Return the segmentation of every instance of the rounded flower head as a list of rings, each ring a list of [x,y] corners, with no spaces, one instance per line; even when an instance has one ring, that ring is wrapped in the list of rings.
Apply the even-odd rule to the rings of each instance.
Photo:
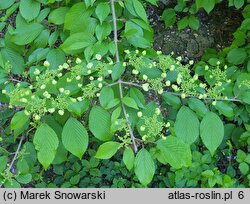
[[[159,108],[156,108],[155,110],[155,114],[158,115],[160,115],[161,112]]]
[[[60,110],[59,109],[58,114],[62,116],[63,114],[64,116],[64,110]]]
[[[137,115],[139,118],[142,117],[143,113],[142,115],[142,112],[137,112]]]
[[[39,75],[40,73],[41,72],[37,69],[35,69],[34,73],[35,75]]]
[[[149,85],[150,84],[146,83],[142,85],[142,87],[144,91],[149,91]]]
[[[76,59],[76,64],[81,64],[82,62],[83,61],[79,58]]]
[[[101,60],[102,58],[103,57],[99,54],[96,54],[95,56],[97,60]]]
[[[43,65],[46,67],[49,67],[50,65],[51,64],[47,61],[44,61]]]

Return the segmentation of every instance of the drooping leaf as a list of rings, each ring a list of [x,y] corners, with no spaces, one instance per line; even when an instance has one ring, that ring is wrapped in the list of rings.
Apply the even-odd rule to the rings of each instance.
[[[44,169],[47,170],[50,164],[51,164],[55,157],[57,148],[58,148],[59,142],[58,138],[56,134],[52,128],[45,123],[44,123],[40,125],[40,126],[36,131],[33,141],[34,144],[37,151],[38,158],[39,162],[43,165]]]
[[[223,139],[224,135],[224,126],[219,116],[212,112],[208,112],[205,116],[201,122],[200,126],[200,130],[201,138],[204,144],[208,149],[213,156],[215,152],[218,147],[221,143]]]
[[[99,3],[97,6],[95,11],[97,16],[101,23],[107,18],[110,13],[110,5],[107,3]]]
[[[128,147],[126,148],[125,149],[123,155],[123,159],[122,159],[124,163],[126,166],[126,167],[129,171],[133,168],[134,164],[134,160],[135,158],[133,150],[129,147]]]
[[[153,160],[150,154],[147,150],[143,148],[137,153],[134,164],[134,170],[136,175],[141,183],[145,186],[149,184],[152,180],[155,172],[155,165]]]
[[[195,113],[188,108],[184,106],[179,110],[174,127],[177,137],[184,141],[186,143],[191,145],[194,141],[195,142],[199,135],[199,121]]]
[[[120,147],[120,143],[119,142],[115,142],[112,141],[104,143],[98,148],[96,155],[94,156],[99,159],[109,159],[117,152]]]
[[[137,105],[137,104],[133,98],[129,97],[124,97],[122,100],[125,105],[132,108],[137,109],[139,109]]]
[[[48,18],[48,22],[52,23],[56,25],[60,25],[64,23],[65,17],[69,9],[68,7],[60,7],[56,9],[51,12]]]
[[[192,157],[190,148],[188,144],[186,144],[180,139],[176,137],[170,136],[166,136],[168,137],[164,140],[162,139],[157,141],[157,148],[158,150],[159,148],[161,157],[165,164],[168,163],[173,167],[176,169],[180,169],[180,168],[189,166],[191,165]]]
[[[110,130],[111,126],[111,118],[110,113],[101,107],[100,106],[96,106],[92,108],[89,115],[89,128],[95,137],[102,141],[107,141],[112,139],[113,137],[113,135]]]
[[[40,9],[41,8],[40,3],[34,0],[21,0],[20,3],[20,7],[19,5],[20,12],[23,18],[27,20],[28,21],[30,21],[34,19],[39,15]]]
[[[111,102],[114,98],[114,93],[112,88],[110,87],[103,87],[105,88],[101,88],[103,89],[101,90],[99,98],[101,106],[105,108],[107,108],[108,104],[109,106],[110,100]]]
[[[136,13],[140,18],[146,22],[148,22],[147,15],[143,6],[140,1],[136,0],[132,0],[134,9]]]
[[[69,118],[67,122],[65,124],[63,128],[62,137],[62,142],[65,148],[70,152],[76,156],[80,159],[81,159],[86,150],[88,146],[88,140],[89,142],[88,134],[85,128],[84,127],[77,119],[73,118]]]

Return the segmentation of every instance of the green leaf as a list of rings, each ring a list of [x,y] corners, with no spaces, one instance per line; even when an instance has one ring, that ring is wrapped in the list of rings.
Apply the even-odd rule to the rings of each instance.
[[[81,52],[82,49],[94,44],[96,40],[92,34],[83,32],[79,32],[81,33],[76,33],[69,36],[60,47],[64,52],[68,54],[72,54],[72,52],[76,53]]]
[[[249,171],[249,165],[247,163],[243,162],[241,164],[240,162],[239,168],[240,172],[244,175],[246,175]]]
[[[100,106],[96,106],[92,108],[89,115],[89,128],[95,137],[102,141],[107,141],[112,139],[113,137],[113,135],[110,130],[111,126],[111,118],[110,113],[101,107]]]
[[[133,168],[134,164],[134,160],[135,158],[133,150],[129,147],[128,147],[126,148],[125,149],[123,155],[123,159],[122,159],[124,163],[126,166],[126,167],[129,171]]]
[[[184,106],[179,110],[179,111],[176,118],[176,121],[174,125],[175,132],[177,137],[184,141],[186,143],[190,145],[194,142],[195,142],[199,135],[199,121],[195,113],[188,108]]]
[[[112,31],[112,27],[111,27],[110,23],[106,22],[104,22],[100,25],[97,25],[96,28],[96,36],[99,41],[103,41],[111,32]]]
[[[107,3],[99,3],[96,8],[95,12],[97,16],[101,23],[107,18],[110,13],[110,5]]]
[[[9,61],[9,62],[12,66],[12,73],[16,74],[20,74],[23,73],[24,69],[24,60],[22,56],[16,51],[13,49],[9,47],[5,47],[7,48],[2,48],[1,51],[3,57],[5,61]]]
[[[215,107],[219,112],[227,117],[229,117],[229,118],[234,116],[234,112],[233,109],[228,102],[222,101],[217,101]]]
[[[145,1],[149,2],[154,5],[157,6],[157,4],[158,0],[147,0]]]
[[[89,142],[88,134],[85,128],[84,127],[77,119],[73,118],[69,118],[65,125],[64,124],[62,135],[62,142],[65,148],[70,152],[76,156],[80,159],[81,159],[86,150],[88,146],[88,140]]]
[[[167,27],[171,26],[175,23],[176,19],[176,13],[174,9],[170,8],[169,9],[165,9],[163,13],[161,18],[165,23],[165,27]]]
[[[84,99],[84,100],[78,102],[74,102],[69,105],[67,109],[68,109],[69,112],[73,113],[73,115],[80,116],[86,111],[89,109],[90,103],[88,99]]]
[[[199,116],[204,117],[205,115],[208,111],[207,107],[205,105],[201,100],[194,98],[189,98],[187,101],[189,107],[199,115]]]
[[[198,30],[200,25],[200,22],[198,18],[194,16],[190,16],[189,19],[189,27],[195,30]]]
[[[112,71],[112,80],[114,81],[118,80],[123,73],[124,73],[125,69],[125,67],[123,67],[121,62],[117,63],[116,63],[113,68]]]
[[[187,16],[183,18],[177,22],[178,30],[181,30],[185,28],[189,25],[189,20]]]
[[[247,56],[247,54],[244,48],[235,48],[231,50],[230,50],[227,56],[228,61],[233,64],[236,65],[242,64],[245,60]]]
[[[40,11],[40,3],[34,0],[21,0],[20,3],[20,7],[19,5],[20,12],[23,18],[27,20],[28,21],[30,21],[34,19],[39,15]]]
[[[186,144],[180,139],[176,137],[170,136],[166,136],[168,137],[164,140],[162,139],[157,141],[157,149],[161,150],[160,151],[160,154],[163,159],[166,165],[166,163],[168,163],[173,167],[176,169],[179,169],[183,167],[187,167],[191,165],[192,161],[192,157],[190,148],[188,144]]]
[[[181,102],[180,98],[172,94],[168,93],[164,93],[163,96],[164,101],[169,105],[176,109],[177,109],[181,106]]]
[[[129,93],[130,97],[134,99],[138,106],[138,107],[143,108],[145,107],[145,99],[143,94],[139,89],[132,87],[131,89],[130,87]]]
[[[101,106],[105,108],[107,108],[108,104],[109,106],[110,100],[111,102],[114,98],[114,93],[112,88],[110,87],[105,87],[101,90],[99,98]]]
[[[58,8],[52,11],[49,16],[48,18],[48,22],[52,23],[56,25],[62,25],[64,22],[67,11],[68,13],[69,8],[67,7],[62,7]]]
[[[0,173],[4,171],[6,167],[8,161],[8,157],[6,156],[1,156],[0,159]]]
[[[99,159],[109,159],[117,152],[120,147],[120,143],[111,141],[109,142],[103,143],[98,149],[96,154],[95,157]]]
[[[19,129],[23,127],[29,120],[29,116],[25,115],[24,111],[20,111],[16,113],[15,114],[12,119],[11,122],[11,130]]]
[[[221,143],[223,139],[224,135],[224,126],[219,116],[212,112],[208,112],[205,116],[201,122],[200,126],[200,130],[201,138],[204,144],[208,149],[210,151],[211,155],[214,155],[215,152],[218,147]]]
[[[244,0],[234,0],[234,6],[238,9],[240,9],[244,4]]]
[[[140,150],[136,156],[134,164],[134,170],[136,175],[141,183],[145,186],[151,182],[155,173],[155,165],[153,160],[150,154],[147,150],[143,148],[143,149]]]
[[[61,65],[66,61],[66,57],[64,52],[59,48],[55,49],[51,49],[48,54],[46,59],[50,64],[50,69],[52,69],[57,70],[59,66],[60,65]]]
[[[10,6],[14,4],[15,0],[1,0],[0,3],[0,10],[6,9],[10,7]]]
[[[11,36],[11,41],[18,45],[25,45],[30,43],[35,40],[35,39],[41,32],[44,28],[41,24],[35,23],[30,23],[32,24],[27,24],[17,28],[13,33],[12,38]]]
[[[133,98],[129,97],[124,97],[122,100],[125,105],[127,106],[138,110],[140,108],[138,108],[137,104]]]
[[[16,179],[19,183],[23,184],[27,184],[31,182],[32,180],[32,176],[29,172],[28,174],[21,174],[16,177]]]
[[[44,169],[47,170],[49,166],[53,161],[55,157],[57,148],[58,148],[59,142],[58,138],[56,134],[53,129],[49,126],[46,124],[44,123],[40,125],[40,126],[36,131],[33,141],[35,148],[37,151],[38,158],[39,162],[43,165]]]
[[[143,6],[140,1],[136,0],[132,0],[134,9],[136,13],[140,18],[146,22],[148,22],[147,15]]]

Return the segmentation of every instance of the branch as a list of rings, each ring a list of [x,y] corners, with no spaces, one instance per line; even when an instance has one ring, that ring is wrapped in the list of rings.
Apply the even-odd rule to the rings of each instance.
[[[138,148],[136,144],[135,139],[131,125],[129,120],[127,114],[125,106],[123,102],[123,95],[121,79],[118,79],[120,80],[116,83],[111,84],[110,86],[116,85],[118,82],[119,86],[119,90],[121,103],[123,111],[124,116],[127,124],[132,142],[133,144],[135,154],[136,153],[138,152]],[[115,11],[114,0],[111,0],[112,16],[113,23],[114,29],[114,41],[115,45],[116,59],[116,63],[118,63],[120,62],[118,46],[118,42],[117,27],[117,22]]]
[[[9,78],[10,81],[21,83],[25,81],[21,81],[13,78]],[[25,83],[29,83],[27,84],[32,85],[28,82]]]
[[[115,8],[114,4],[114,0],[111,0],[112,17],[112,18],[114,30],[113,33],[114,31],[114,41],[115,45],[116,57],[116,61],[117,63],[120,62],[119,56],[118,43],[117,27],[116,18]]]
[[[120,97],[122,107],[124,116],[125,116],[126,121],[130,134],[134,149],[134,152],[137,153],[138,151],[137,145],[136,144],[135,139],[132,128],[131,127],[130,122],[128,118],[125,106],[123,102],[123,96],[122,87],[122,83],[119,83],[119,87]]]

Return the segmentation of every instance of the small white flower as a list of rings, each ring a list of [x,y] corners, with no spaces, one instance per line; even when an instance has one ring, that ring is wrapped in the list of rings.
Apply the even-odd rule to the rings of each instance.
[[[180,85],[182,81],[182,79],[181,78],[177,78],[177,84]]]
[[[31,99],[35,99],[35,96],[33,95],[32,94]]]
[[[161,75],[162,78],[166,78],[167,75],[164,71]]]
[[[87,73],[90,74],[91,74],[91,70],[88,70]]]
[[[142,115],[142,112],[137,112],[137,115],[139,118],[142,117],[143,113]]]
[[[145,131],[145,126],[141,126],[140,129],[141,131]]]
[[[190,65],[193,65],[194,63],[193,59],[192,61],[191,59],[189,62]]]
[[[24,110],[24,114],[27,116],[31,115],[30,114],[27,110]]]
[[[125,62],[123,62],[122,66],[125,67],[126,67],[127,63]]]
[[[214,107],[216,105],[216,101],[213,101],[212,104]]]
[[[82,87],[82,84],[79,83],[78,86],[79,88]]]
[[[146,141],[147,137],[147,135],[143,135],[145,136],[142,136],[142,140],[145,141]]]
[[[71,101],[75,103],[76,102],[78,101],[74,98],[70,98]]]
[[[142,85],[142,87],[144,91],[148,91],[149,89],[149,85],[150,84],[146,83]]]
[[[162,51],[157,51],[157,55],[161,55],[162,53]]]
[[[172,65],[170,67],[170,71],[174,71],[175,67],[176,66]]]
[[[159,108],[156,108],[155,110],[155,114],[158,115],[160,115],[161,112]]]
[[[144,80],[147,80],[148,78],[148,76],[144,74],[143,77]]]
[[[125,50],[123,51],[127,54],[130,54],[130,51],[129,50]]]
[[[179,55],[176,59],[176,60],[181,61],[182,59],[181,55],[180,57]]]
[[[99,54],[96,54],[95,56],[97,60],[101,60],[102,58],[103,57]]]
[[[207,64],[205,67],[206,72],[209,68],[209,66]]]
[[[135,53],[138,54],[139,54],[139,50],[135,50]]]
[[[195,81],[198,80],[198,75],[196,73],[193,77],[193,78]]]
[[[133,69],[132,72],[132,74],[137,75],[139,74],[139,71],[135,69]]]
[[[102,82],[101,84],[100,82],[98,85],[99,88],[102,88],[103,86]]]
[[[80,80],[81,78],[82,77],[78,75],[77,77],[76,75],[76,80]]]
[[[108,70],[108,74],[112,74],[112,70]]]
[[[58,77],[62,77],[62,73],[58,73],[57,77],[58,75]]]
[[[8,92],[4,89],[3,91],[2,89],[2,93],[5,94]]]
[[[162,135],[161,134],[161,138],[164,140],[168,139],[167,138],[166,136]]]
[[[164,90],[162,89],[161,88],[158,92],[158,94],[163,94]]]
[[[40,70],[36,69],[35,69],[34,73],[35,75],[39,75],[40,74]]]
[[[100,93],[97,93],[96,96],[99,97],[100,95]]]
[[[42,90],[46,88],[46,85],[44,84],[39,87],[42,89]]]
[[[63,70],[63,66],[61,65],[59,65],[58,70],[61,71]]]
[[[143,52],[142,50],[142,55],[146,56],[145,55],[147,54],[145,50]]]
[[[71,94],[70,93],[70,90],[66,90],[63,92],[67,95]]]
[[[67,82],[71,82],[72,80],[69,78],[66,79]]]
[[[93,62],[92,64],[91,62],[87,64],[87,68],[90,69],[93,67]]]
[[[65,63],[62,65],[64,69],[65,69],[69,68],[69,64]]]
[[[33,89],[33,86],[31,85],[30,84],[29,89]]]
[[[172,87],[175,91],[178,91],[179,89],[177,85],[173,84]]]
[[[55,85],[57,84],[57,81],[56,80],[52,80],[52,84]]]
[[[44,61],[43,65],[46,67],[49,67],[50,65],[51,64],[47,61]]]
[[[63,93],[64,92],[64,88],[59,88],[60,93]]]
[[[224,67],[225,71],[228,67],[226,64]]]
[[[219,61],[218,60],[216,64],[219,65],[222,63]]]
[[[167,127],[170,127],[170,122],[167,122],[165,126],[165,127],[169,128]]]
[[[171,84],[171,83],[168,79],[165,83],[166,86],[170,86]]]
[[[58,114],[62,116],[63,114],[64,116],[64,110],[60,110],[59,109]]]
[[[35,120],[37,121],[41,119],[42,118],[38,115],[35,115]]]
[[[76,64],[81,64],[82,62],[83,61],[79,58],[76,59]]]
[[[50,108],[49,107],[48,112],[53,113],[55,112],[55,108]]]
[[[69,58],[69,60],[67,60],[67,63],[70,64],[72,62]]]
[[[101,82],[102,80],[103,82],[103,77],[99,77],[97,80]]]
[[[186,98],[186,94],[182,93],[181,96],[182,99],[185,99]]]
[[[82,101],[84,99],[82,97],[78,97],[77,99],[78,101]]]
[[[93,75],[92,77],[91,75],[89,78],[90,81],[93,81],[94,79]]]

